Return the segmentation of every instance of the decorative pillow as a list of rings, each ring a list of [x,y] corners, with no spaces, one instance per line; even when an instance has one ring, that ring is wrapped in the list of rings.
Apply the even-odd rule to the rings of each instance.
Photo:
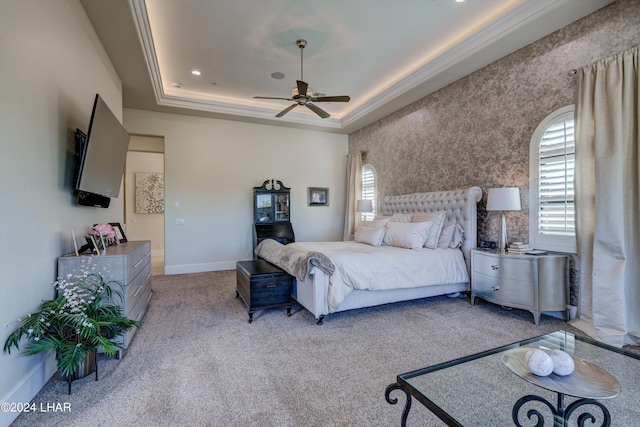
[[[391,222],[404,223],[408,223],[412,222],[412,218],[413,214],[411,213],[404,214],[402,213],[395,213],[391,218]]]
[[[455,228],[452,239],[449,245],[450,248],[460,248],[464,239],[464,230],[461,225],[456,223]]]
[[[431,225],[431,224],[423,222],[421,223],[399,223],[391,221],[385,227],[386,231],[384,236],[383,243],[385,245],[418,250],[422,249],[426,238],[427,232]]]
[[[376,219],[369,221],[361,221],[360,224],[361,227],[382,228],[386,227],[384,226],[392,219],[389,217],[387,218],[380,219]]]
[[[443,224],[443,226],[438,242],[437,247],[445,249],[448,248],[452,241],[455,230],[457,223],[454,221],[448,221]]]
[[[367,227],[359,227],[355,238],[356,242],[368,244],[374,246],[381,246],[386,230],[383,225],[383,228]]]
[[[420,213],[425,219],[428,215],[429,219],[425,221],[433,224],[429,230],[424,245],[425,247],[433,249],[437,247],[439,239],[443,226],[446,215],[446,212],[440,211],[441,212]],[[414,214],[414,217],[418,214]]]
[[[412,220],[412,222],[424,222],[431,221],[435,218],[443,213],[442,211],[440,212],[417,212],[413,213]]]

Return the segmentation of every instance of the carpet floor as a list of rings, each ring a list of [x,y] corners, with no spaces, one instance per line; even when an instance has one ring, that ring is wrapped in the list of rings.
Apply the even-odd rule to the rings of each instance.
[[[284,308],[257,312],[249,325],[245,306],[235,295],[235,271],[152,277],[153,294],[142,326],[121,359],[99,357],[99,382],[92,375],[73,382],[73,392],[69,397],[66,384],[56,374],[34,398],[35,405],[68,404],[70,411],[24,413],[14,422],[14,426],[276,426],[398,426],[405,399],[399,395],[400,405],[390,405],[385,401],[384,390],[399,374],[560,329],[580,334],[563,320],[543,315],[539,326],[533,325],[531,313],[520,310],[506,310],[480,300],[472,307],[468,298],[437,297],[333,314],[326,317],[323,325],[316,325],[312,315],[295,304],[292,317],[286,317]],[[443,424],[415,400],[408,420],[410,426],[439,426]]]

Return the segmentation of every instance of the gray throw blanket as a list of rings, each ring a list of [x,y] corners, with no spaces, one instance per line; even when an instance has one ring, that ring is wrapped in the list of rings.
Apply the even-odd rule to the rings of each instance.
[[[308,277],[313,267],[316,267],[328,275],[332,275],[335,270],[335,266],[329,258],[320,252],[295,249],[271,239],[265,239],[258,244],[255,250],[255,254],[269,262],[281,268],[291,275],[296,277],[299,281],[305,281]]]

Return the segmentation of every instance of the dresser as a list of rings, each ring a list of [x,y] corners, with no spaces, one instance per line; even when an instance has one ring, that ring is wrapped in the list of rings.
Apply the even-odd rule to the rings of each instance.
[[[471,304],[473,305],[477,297],[502,306],[527,310],[533,314],[535,324],[538,325],[541,312],[563,311],[567,320],[568,287],[567,274],[568,256],[563,254],[530,255],[524,254],[515,254],[493,250],[476,249],[471,251]]]
[[[117,284],[112,288],[122,293],[121,305],[125,316],[133,320],[141,321],[146,311],[151,295],[151,241],[131,241],[109,247],[98,255],[81,255],[69,254],[58,258],[58,277],[64,278],[69,274],[76,274],[86,269],[86,264],[88,260],[96,269],[96,273],[100,274],[106,281],[115,280],[126,286],[123,291]],[[120,344],[126,349],[138,328],[134,328],[120,337]],[[116,296],[116,301],[120,300]]]

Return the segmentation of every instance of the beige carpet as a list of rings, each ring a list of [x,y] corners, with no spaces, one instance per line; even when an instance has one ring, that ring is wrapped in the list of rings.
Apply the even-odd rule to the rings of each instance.
[[[153,277],[152,285],[154,291],[144,323],[121,360],[101,358],[99,382],[92,376],[73,382],[73,395],[68,396],[66,384],[55,375],[34,399],[35,404],[69,403],[71,412],[21,414],[14,426],[399,426],[403,404],[390,406],[384,399],[385,388],[402,373],[559,329],[577,332],[561,320],[543,315],[539,326],[533,325],[531,313],[518,310],[508,311],[484,302],[471,306],[467,299],[439,297],[329,315],[322,326],[316,325],[312,316],[295,304],[292,317],[286,317],[284,309],[257,312],[249,325],[245,307],[235,295],[235,271]],[[415,400],[408,420],[410,426],[437,426],[442,424]]]

